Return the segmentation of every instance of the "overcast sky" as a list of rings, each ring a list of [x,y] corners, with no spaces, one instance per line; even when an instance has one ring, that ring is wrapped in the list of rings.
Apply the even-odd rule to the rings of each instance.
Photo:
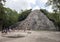
[[[6,2],[5,6],[11,8],[11,9],[15,9],[16,11],[20,11],[21,9],[25,9],[23,10],[27,9],[31,9],[32,7],[33,10],[38,9],[42,9],[40,8],[47,9],[49,11],[51,11],[51,6],[49,7],[45,7],[45,2],[46,4],[47,0],[6,0]]]

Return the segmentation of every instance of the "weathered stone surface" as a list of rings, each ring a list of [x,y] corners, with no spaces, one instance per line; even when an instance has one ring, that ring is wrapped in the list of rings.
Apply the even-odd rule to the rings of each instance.
[[[26,19],[20,23],[18,27],[22,29],[26,29],[39,30],[55,30],[56,29],[52,21],[51,21],[39,10],[35,10],[33,11],[32,11]]]

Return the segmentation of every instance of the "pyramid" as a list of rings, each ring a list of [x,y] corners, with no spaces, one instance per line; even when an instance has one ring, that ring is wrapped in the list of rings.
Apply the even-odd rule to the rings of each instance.
[[[21,29],[25,29],[36,30],[56,30],[56,29],[52,21],[49,20],[45,14],[44,16],[44,12],[43,14],[40,10],[36,10],[32,11],[24,21],[20,22],[19,26],[17,27]]]

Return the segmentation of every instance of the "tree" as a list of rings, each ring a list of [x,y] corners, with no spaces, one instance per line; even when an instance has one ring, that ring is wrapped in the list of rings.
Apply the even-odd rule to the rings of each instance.
[[[5,8],[5,15],[3,20],[4,20],[3,24],[4,28],[7,28],[12,25],[18,22],[18,13],[16,11],[9,8]]]
[[[24,21],[22,20],[26,19],[27,15],[28,16],[32,9],[28,9],[30,10],[21,11],[23,12],[19,13],[19,21]]]
[[[53,17],[49,17],[54,20],[54,24],[59,27],[59,28],[56,29],[60,30],[60,4],[60,0],[48,0],[46,4],[47,6],[51,5],[54,13],[48,16],[52,16]]]
[[[40,11],[46,15],[50,14],[49,13],[46,9],[40,9]]]
[[[4,7],[3,7],[6,1],[4,0],[0,0],[0,29],[2,29],[3,19],[3,18],[5,14]],[[2,4],[2,2],[3,2],[3,3]]]
[[[46,4],[48,5],[46,6],[52,5],[52,8],[55,12],[60,11],[60,0],[48,0]]]

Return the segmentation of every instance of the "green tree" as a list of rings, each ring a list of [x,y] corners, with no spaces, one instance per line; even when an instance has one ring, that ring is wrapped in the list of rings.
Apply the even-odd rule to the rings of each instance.
[[[3,20],[5,13],[4,9],[4,5],[6,1],[4,0],[0,0],[0,29],[2,29]],[[3,3],[2,4],[2,2],[3,2]]]
[[[46,15],[50,14],[49,13],[46,9],[40,9],[40,11]]]
[[[27,15],[28,16],[32,9],[28,9],[30,10],[21,11],[23,12],[19,13],[19,21],[24,21],[22,20],[26,19]]]
[[[5,15],[3,25],[4,27],[8,27],[18,22],[18,13],[14,10],[9,9],[11,8],[5,8]]]
[[[54,20],[54,24],[59,27],[59,28],[56,29],[59,30],[60,30],[60,4],[60,0],[48,0],[46,4],[47,6],[51,5],[54,13],[52,14],[48,14],[50,15],[49,18]]]
[[[60,11],[60,0],[48,0],[46,4],[48,5],[46,6],[52,5],[52,8],[55,12]]]

